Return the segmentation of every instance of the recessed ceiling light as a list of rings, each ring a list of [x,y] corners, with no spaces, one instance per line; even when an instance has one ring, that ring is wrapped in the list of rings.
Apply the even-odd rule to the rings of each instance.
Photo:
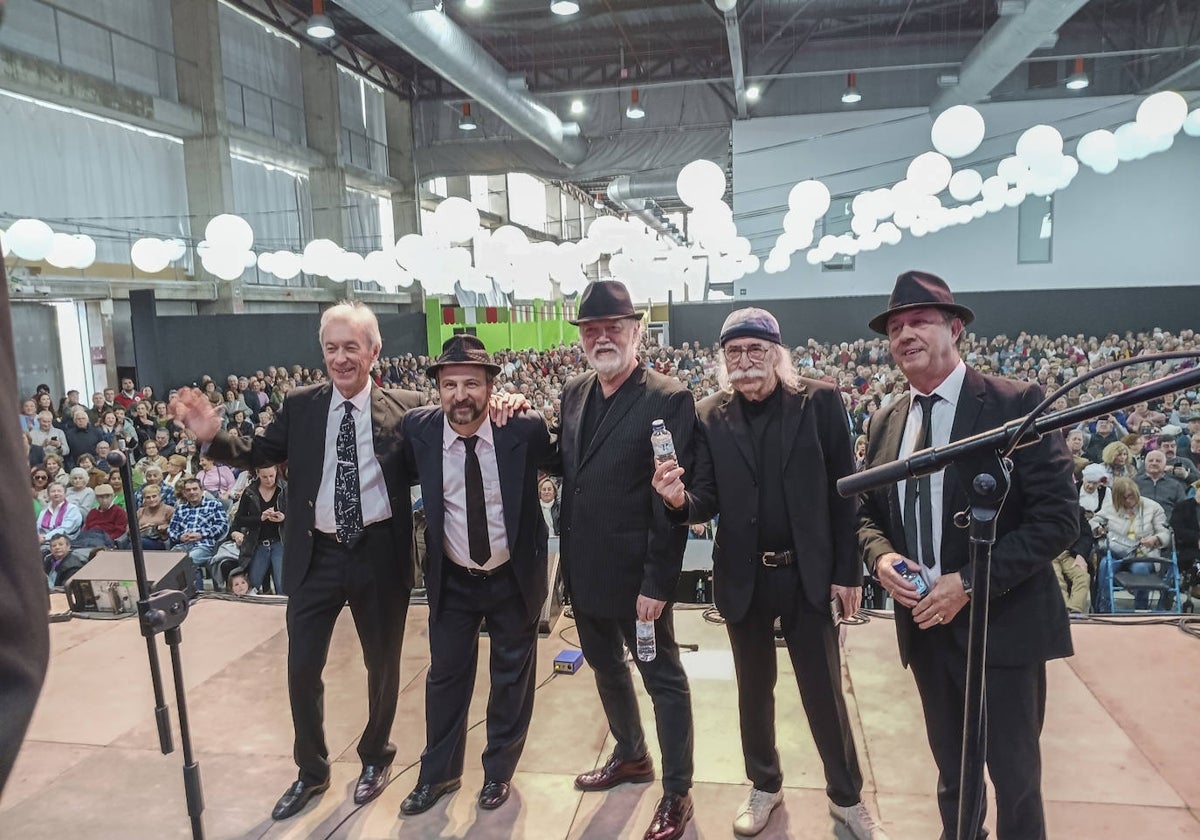
[[[576,98],[571,101],[570,106],[570,113],[574,115],[580,115],[584,113],[586,109],[584,103],[581,99]]]
[[[465,4],[464,4],[466,8],[476,10],[481,8],[485,5],[485,0],[465,0]]]
[[[761,96],[761,88],[757,85],[752,85],[746,89],[746,97],[749,102],[757,102]]]
[[[574,14],[578,12],[580,8],[579,3],[574,0],[552,0],[550,7],[552,13],[562,16],[566,16]]]

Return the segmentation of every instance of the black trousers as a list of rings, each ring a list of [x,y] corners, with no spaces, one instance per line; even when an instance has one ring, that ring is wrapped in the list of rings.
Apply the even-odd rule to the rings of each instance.
[[[997,808],[997,833],[999,840],[1046,840],[1041,783],[1040,736],[1044,719],[1046,696],[1046,670],[1044,662],[1021,667],[988,667],[985,676],[985,741],[987,752],[987,768],[995,788]],[[929,743],[939,774],[937,793],[944,840],[956,840],[965,685],[966,651],[948,627],[915,632],[910,652],[910,665],[921,698]],[[981,821],[987,807],[985,795],[976,839],[988,837]]]
[[[487,708],[487,745],[481,757],[486,781],[509,782],[524,748],[533,708],[536,671],[538,615],[529,616],[511,567],[485,578],[472,576],[449,561],[444,561],[439,611],[429,622],[431,662],[426,684],[426,746],[421,758],[420,783],[438,783],[462,776],[467,736],[467,719],[476,677],[481,622],[486,618],[490,644],[490,690]]]
[[[399,694],[400,657],[410,592],[399,579],[400,548],[395,545],[390,521],[369,526],[353,549],[321,537],[314,542],[311,562],[306,576],[287,603],[289,697],[295,731],[294,756],[302,782],[320,784],[329,778],[329,757],[323,730],[323,672],[334,627],[343,606],[349,605],[362,648],[368,675],[368,721],[359,741],[358,752],[363,764],[390,765],[397,749],[388,741]]]
[[[669,604],[655,624],[657,654],[653,661],[633,660],[652,699],[662,759],[663,788],[666,793],[686,794],[692,786],[694,736],[689,686],[681,661],[674,631],[672,610]],[[589,616],[576,608],[575,617],[581,648],[588,665],[593,669],[599,695],[616,745],[615,753],[620,760],[635,760],[648,753],[631,676],[625,657],[626,648],[636,651],[635,621]]]
[[[814,742],[824,766],[827,795],[836,805],[849,806],[860,802],[863,781],[842,689],[838,634],[828,610],[818,610],[804,598],[797,598],[799,571],[795,565],[776,569],[758,565],[751,607],[742,621],[726,623],[733,654],[738,687],[739,717],[747,777],[757,789],[778,792],[783,779],[775,738],[775,688],[777,677],[777,659],[774,621],[779,618]]]

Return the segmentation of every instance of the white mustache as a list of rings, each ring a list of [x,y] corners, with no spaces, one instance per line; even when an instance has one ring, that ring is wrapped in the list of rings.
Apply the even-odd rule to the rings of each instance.
[[[753,368],[751,369],[735,369],[729,373],[729,378],[731,382],[737,382],[746,379],[761,379],[767,377],[767,371],[763,369]]]

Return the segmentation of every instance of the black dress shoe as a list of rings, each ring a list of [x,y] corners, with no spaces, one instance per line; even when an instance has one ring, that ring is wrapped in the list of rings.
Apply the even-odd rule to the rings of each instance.
[[[478,804],[481,809],[492,810],[498,808],[508,800],[510,793],[510,783],[498,781],[487,781],[483,786],[478,798]]]
[[[355,787],[354,798],[354,804],[359,805],[366,804],[380,795],[384,789],[390,777],[390,766],[364,765]]]
[[[682,795],[667,793],[661,798],[654,817],[642,840],[677,840],[684,832],[687,822],[693,817],[693,801],[689,794]]]
[[[282,820],[292,817],[301,811],[310,799],[328,789],[330,784],[328,780],[320,784],[310,784],[300,780],[296,780],[279,799],[272,812],[272,819],[277,820]]]
[[[401,814],[410,816],[422,813],[430,809],[444,795],[459,789],[461,785],[461,778],[435,783],[419,783],[402,803],[400,810]]]
[[[630,761],[621,761],[614,753],[602,767],[577,776],[575,780],[575,788],[585,791],[601,791],[610,789],[622,783],[642,783],[652,781],[654,777],[653,763],[649,755]]]

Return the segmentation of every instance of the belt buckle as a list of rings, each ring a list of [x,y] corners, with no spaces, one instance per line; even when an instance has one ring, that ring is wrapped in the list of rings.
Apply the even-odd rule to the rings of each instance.
[[[760,560],[763,565],[769,568],[778,568],[786,565],[785,563],[773,562],[776,558],[783,557],[787,553],[771,551],[769,552],[763,552],[760,557]]]

